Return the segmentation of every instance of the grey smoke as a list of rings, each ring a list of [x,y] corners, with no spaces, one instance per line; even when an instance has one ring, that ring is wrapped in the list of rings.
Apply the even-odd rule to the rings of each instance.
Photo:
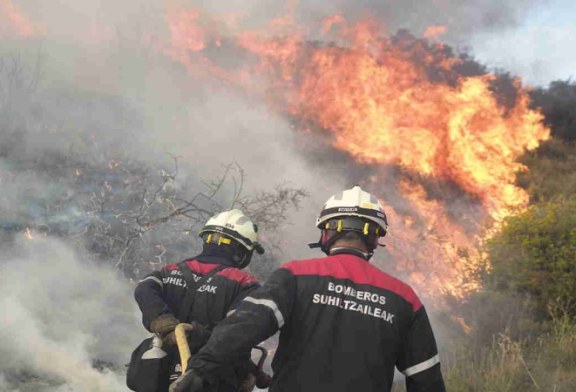
[[[162,2],[148,0],[142,1],[128,1],[119,3],[111,0],[83,1],[60,0],[47,3],[31,0],[19,0],[16,5],[33,19],[42,22],[49,36],[62,41],[89,39],[98,36],[112,39],[119,34],[126,38],[144,34],[152,39],[167,33],[162,19],[165,6],[182,7],[191,6],[205,13],[227,15],[239,15],[245,27],[262,27],[273,18],[286,14],[287,10],[294,9],[296,18],[301,22],[316,29],[323,18],[338,13],[353,21],[370,16],[382,21],[389,32],[393,33],[398,29],[407,29],[419,37],[429,26],[444,25],[448,29],[442,38],[452,44],[468,47],[475,34],[497,33],[516,26],[534,5],[539,5],[536,0],[473,0],[469,1],[451,0],[335,0],[331,1],[311,0],[298,2],[254,0],[240,1],[228,1],[224,0],[208,2],[196,0],[181,1],[173,0]],[[93,48],[95,56],[97,50]]]
[[[0,195],[0,220],[3,256],[0,266],[0,286],[5,295],[0,296],[0,391],[25,392],[81,390],[86,391],[124,391],[123,364],[127,362],[130,352],[146,333],[141,324],[130,284],[110,267],[116,260],[93,260],[93,255],[84,255],[82,233],[97,216],[85,213],[93,192],[100,192],[103,181],[117,181],[106,169],[109,160],[119,160],[154,169],[171,168],[173,156],[179,156],[179,185],[195,191],[201,188],[201,181],[211,181],[221,174],[223,165],[236,161],[247,173],[246,193],[270,189],[278,182],[310,189],[317,182],[312,171],[298,155],[289,123],[262,104],[247,101],[240,95],[216,88],[208,81],[195,81],[181,68],[157,53],[142,47],[139,32],[132,28],[145,20],[126,18],[132,8],[110,2],[99,5],[89,2],[55,2],[49,6],[23,1],[18,4],[22,12],[30,11],[31,19],[43,21],[47,34],[37,39],[0,38],[0,181],[3,191]],[[87,46],[85,33],[98,24],[100,15],[111,16],[112,40]],[[30,226],[65,232],[67,240],[43,239],[46,232],[32,233],[34,240],[18,239],[13,247],[8,248],[15,232],[21,232]],[[197,253],[199,242],[193,236],[171,251],[176,255],[164,262],[172,262]],[[117,366],[117,372],[102,372],[92,367],[95,359]],[[308,239],[304,237],[295,241],[294,254],[298,253]],[[96,173],[95,178],[73,177],[76,169],[84,173]],[[288,232],[290,240],[302,232],[300,226]],[[313,222],[314,216],[308,216],[301,222]],[[162,22],[162,14],[151,13]]]
[[[384,21],[389,31],[393,33],[398,29],[408,29],[416,35],[422,34],[428,26],[441,25],[447,26],[447,33],[441,38],[457,43],[465,43],[467,38],[476,33],[489,31],[494,32],[515,26],[532,4],[536,4],[535,0],[513,0],[499,1],[491,0],[487,1],[481,0],[466,1],[452,0],[411,0],[407,1],[389,0],[339,0],[328,2],[316,0],[306,3],[317,10],[318,14],[339,12],[347,17],[360,18],[369,15]]]
[[[17,139],[0,158],[3,182],[10,183],[9,190],[0,205],[8,221],[23,227],[34,213],[30,205],[40,205],[58,191],[72,202],[77,199],[74,188],[57,180],[62,173],[37,172],[37,168],[14,165],[14,161],[36,161],[51,154],[68,159],[71,151],[79,165],[105,164],[108,159],[129,158],[151,167],[171,167],[171,156],[177,156],[180,163],[179,178],[193,187],[217,177],[226,163],[237,162],[247,172],[246,193],[272,188],[277,182],[305,188],[313,195],[284,231],[283,258],[288,259],[319,255],[306,249],[307,242],[316,240],[318,233],[314,226],[315,216],[324,201],[334,192],[365,178],[363,173],[346,173],[346,161],[317,164],[309,156],[313,151],[302,147],[288,119],[276,113],[264,103],[228,88],[217,81],[196,78],[157,50],[165,44],[169,34],[164,18],[164,5],[193,5],[208,13],[245,13],[249,25],[258,26],[283,13],[287,5],[283,2],[244,1],[186,2],[129,1],[120,3],[111,0],[89,1],[60,0],[48,3],[30,0],[23,0],[16,3],[20,11],[42,27],[40,38],[26,40],[5,38],[0,41],[0,54],[18,54],[18,58],[32,74],[37,64],[40,72],[36,91],[14,102],[10,94],[3,109],[3,141]],[[498,29],[513,26],[531,1],[483,1],[459,2],[452,0],[402,1],[362,1],[340,0],[332,2],[309,1],[298,5],[297,14],[308,23],[317,23],[322,17],[339,12],[352,19],[372,14],[383,19],[392,32],[397,28],[409,28],[419,35],[429,25],[448,24],[448,33],[460,40],[477,30]],[[58,213],[74,222],[76,210],[62,208]],[[102,153],[99,157],[92,154],[95,144]]]
[[[122,373],[102,372],[95,369],[92,362],[96,359],[117,365],[122,369],[127,360],[132,348],[144,334],[139,324],[139,318],[132,302],[131,286],[124,280],[119,278],[114,270],[85,261],[64,243],[33,233],[34,239],[19,238],[12,248],[3,249],[0,265],[0,305],[2,312],[0,319],[0,389],[4,391],[43,391],[48,390],[117,391],[125,390]]]

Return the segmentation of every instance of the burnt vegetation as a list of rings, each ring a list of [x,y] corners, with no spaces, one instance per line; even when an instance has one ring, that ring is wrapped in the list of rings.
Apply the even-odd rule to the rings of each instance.
[[[273,233],[284,224],[290,210],[298,207],[307,192],[281,183],[256,192],[245,190],[246,172],[236,163],[216,162],[214,173],[203,177],[198,174],[204,169],[184,166],[179,157],[167,156],[156,159],[138,155],[138,133],[145,127],[144,120],[137,110],[119,97],[73,89],[52,89],[42,85],[42,57],[32,67],[17,56],[2,56],[0,62],[0,168],[4,192],[0,200],[0,226],[3,238],[7,244],[15,234],[24,232],[29,236],[56,236],[64,239],[96,262],[110,264],[129,278],[136,279],[152,270],[194,255],[201,249],[196,234],[205,221],[216,212],[231,208],[241,208],[268,234],[264,244],[271,252],[257,257],[252,266],[257,275],[265,274],[274,262],[275,241]]]

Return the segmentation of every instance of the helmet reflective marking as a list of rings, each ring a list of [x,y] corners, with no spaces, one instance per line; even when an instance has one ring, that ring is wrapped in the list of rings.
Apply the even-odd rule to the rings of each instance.
[[[238,225],[242,225],[249,221],[250,219],[246,216],[242,216],[244,217],[241,217],[237,220],[235,224]]]
[[[369,220],[375,223],[380,227],[379,233],[382,237],[386,234],[388,227],[387,219],[383,208],[380,202],[376,196],[363,190],[358,186],[354,186],[353,188],[345,190],[330,198],[325,204],[317,220],[317,227],[323,229],[326,222],[336,217],[351,216],[355,216]]]

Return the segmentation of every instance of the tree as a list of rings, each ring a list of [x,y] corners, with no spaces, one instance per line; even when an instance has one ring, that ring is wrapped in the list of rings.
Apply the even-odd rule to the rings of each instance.
[[[574,109],[576,106],[576,83],[569,80],[567,81],[552,81],[547,89],[540,88],[535,90],[530,94],[533,101],[533,105],[541,110],[545,117],[545,124],[552,129],[552,135],[566,141],[572,142],[576,141],[576,112]]]

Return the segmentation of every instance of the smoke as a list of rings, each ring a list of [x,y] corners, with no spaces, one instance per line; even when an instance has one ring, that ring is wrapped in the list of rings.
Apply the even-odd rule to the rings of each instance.
[[[352,20],[370,15],[383,21],[390,32],[405,27],[420,35],[430,26],[447,25],[447,31],[443,37],[461,40],[478,31],[503,29],[514,25],[531,1],[490,1],[458,2],[450,0],[399,1],[269,2],[255,1],[166,1],[114,2],[110,0],[90,1],[61,0],[44,4],[33,0],[22,0],[16,7],[34,27],[36,39],[24,42],[19,38],[0,40],[0,53],[19,53],[19,59],[32,73],[38,69],[36,89],[15,102],[7,98],[3,112],[8,124],[1,132],[9,135],[3,166],[3,178],[10,178],[12,186],[3,208],[9,217],[3,226],[23,227],[30,219],[51,226],[29,205],[49,204],[56,193],[61,207],[57,211],[65,222],[93,219],[79,212],[89,203],[73,204],[78,200],[89,201],[89,192],[81,192],[74,179],[61,182],[62,175],[95,167],[106,167],[111,160],[130,167],[170,168],[172,156],[178,157],[180,189],[198,190],[202,182],[217,179],[225,163],[236,162],[247,172],[243,188],[247,194],[273,188],[277,182],[307,189],[311,195],[300,212],[291,216],[291,224],[283,232],[283,259],[299,258],[317,254],[307,250],[305,244],[318,236],[313,224],[320,205],[334,192],[367,179],[370,174],[366,168],[342,156],[332,159],[318,159],[314,155],[335,155],[334,150],[303,145],[318,140],[306,141],[295,132],[289,118],[276,112],[262,101],[210,77],[193,75],[167,55],[171,33],[165,21],[166,10],[191,6],[212,17],[200,19],[207,30],[216,29],[226,35],[226,29],[262,29],[274,17],[293,14],[299,25],[319,26],[322,18],[337,12]],[[110,172],[96,171],[92,179],[81,177],[81,186],[87,190],[91,183],[100,185],[109,180]],[[9,211],[16,200],[26,200],[21,210]],[[392,189],[388,202],[398,204]],[[226,63],[233,63],[237,58],[229,55]],[[393,172],[381,178],[394,178]],[[199,67],[206,66],[199,58]]]
[[[299,1],[265,1],[261,0],[204,2],[196,0],[181,1],[175,0],[160,2],[148,1],[129,1],[119,4],[111,0],[89,1],[74,1],[60,0],[45,4],[31,0],[20,0],[17,5],[35,20],[41,20],[48,34],[58,37],[70,37],[71,32],[81,37],[113,36],[118,26],[136,26],[152,35],[162,30],[158,17],[166,6],[192,6],[204,12],[235,17],[247,26],[254,27],[267,22],[273,18],[291,12],[300,20],[316,24],[318,20],[337,13],[353,19],[372,16],[384,21],[391,32],[401,28],[406,28],[417,34],[423,33],[429,26],[444,25],[448,28],[447,37],[461,40],[479,32],[498,31],[515,26],[537,1],[531,0],[480,1],[436,0],[403,1],[391,0],[337,0],[328,2],[319,0]]]
[[[110,268],[95,265],[84,261],[65,244],[55,239],[45,239],[34,233],[35,239],[19,238],[10,249],[4,249],[0,263],[0,304],[2,311],[0,322],[0,389],[10,391],[70,390],[63,387],[86,391],[123,391],[123,374],[96,370],[93,366],[94,360],[115,364],[119,370],[128,360],[129,354],[143,334],[132,298],[131,287]]]
[[[135,3],[58,1],[48,5],[25,1],[18,3],[18,9],[36,25],[36,39],[5,38],[0,41],[0,54],[7,58],[5,69],[16,63],[27,89],[16,86],[4,95],[13,98],[15,91],[24,91],[17,100],[6,98],[2,110],[6,125],[0,130],[5,137],[3,179],[13,181],[2,210],[9,211],[3,226],[25,227],[30,220],[43,225],[48,217],[29,205],[50,205],[56,196],[73,203],[58,211],[65,222],[91,221],[75,203],[87,199],[88,193],[78,189],[78,180],[68,177],[79,168],[107,167],[109,161],[132,162],[134,166],[172,170],[172,157],[177,157],[179,187],[193,192],[202,189],[202,182],[217,180],[226,164],[234,162],[244,169],[246,176],[242,185],[246,195],[273,189],[278,184],[305,189],[318,197],[304,202],[302,215],[291,216],[292,226],[285,233],[289,245],[284,248],[284,258],[297,258],[308,254],[305,244],[317,236],[313,223],[318,209],[331,193],[348,185],[349,179],[326,175],[335,171],[331,168],[313,167],[304,155],[289,120],[259,100],[225,87],[220,81],[194,77],[164,54],[169,34],[164,18],[166,4],[151,1]],[[93,186],[100,185],[111,175],[103,170],[92,178]],[[25,200],[19,211],[10,211],[14,200]],[[80,177],[85,191],[90,185],[90,179]],[[14,73],[7,70],[2,76],[9,81]],[[231,197],[223,197],[221,204],[226,208]],[[220,4],[222,10],[236,11],[234,4],[227,8]],[[237,9],[250,10],[238,2]]]
[[[162,196],[179,193],[188,198],[205,189],[201,182],[217,181],[227,163],[237,162],[245,171],[244,195],[272,189],[277,183],[310,189],[316,184],[315,175],[299,154],[290,123],[264,105],[220,87],[213,81],[196,80],[162,54],[143,46],[141,32],[130,28],[145,19],[126,20],[121,8],[103,8],[99,14],[86,9],[94,3],[56,2],[49,7],[27,8],[23,1],[18,10],[27,11],[41,33],[35,39],[0,38],[0,183],[0,227],[1,243],[6,247],[18,233],[34,227],[42,233],[32,232],[33,240],[18,239],[10,250],[4,250],[0,267],[0,308],[0,390],[15,392],[57,391],[125,391],[123,371],[132,350],[145,334],[131,290],[113,269],[121,252],[130,229],[116,213],[139,211],[144,190],[151,192],[161,184],[160,171],[174,172],[173,157],[178,157],[178,182],[170,182]],[[191,222],[181,221],[147,234],[130,256],[144,266],[123,272],[136,278],[145,273],[148,262],[170,263],[197,253],[199,244],[187,232]],[[286,233],[294,247],[286,246],[282,257],[297,257],[310,239],[300,225]],[[310,216],[293,217],[315,236],[314,215],[321,202],[303,206]],[[116,16],[103,25],[112,27],[102,35],[100,18],[91,23],[86,19],[97,15]],[[94,360],[114,364],[114,372],[94,369]],[[226,189],[217,201],[226,207],[234,190]],[[62,240],[42,239],[45,234],[63,236]],[[86,26],[98,27],[86,37]],[[254,256],[256,268],[261,260]]]
[[[260,99],[207,75],[192,74],[168,54],[171,33],[165,19],[166,10],[192,6],[212,17],[202,19],[206,29],[234,29],[262,28],[274,17],[291,14],[308,26],[319,26],[321,18],[339,12],[351,20],[371,15],[382,20],[391,32],[403,26],[421,34],[427,26],[448,24],[447,33],[463,39],[472,29],[498,29],[513,25],[530,2],[469,2],[435,1],[413,2],[338,1],[329,3],[314,1],[303,3],[250,1],[246,2],[148,1],[139,2],[85,1],[61,0],[47,4],[25,0],[18,3],[17,10],[26,16],[35,29],[36,39],[6,38],[0,41],[0,52],[11,58],[17,53],[16,62],[24,67],[20,84],[6,92],[2,108],[4,125],[1,130],[5,146],[0,166],[4,182],[10,183],[9,192],[0,207],[6,212],[3,226],[23,229],[31,220],[37,225],[55,227],[54,219],[75,224],[81,229],[94,220],[94,195],[110,186],[117,189],[136,180],[117,173],[141,167],[151,170],[171,168],[173,156],[178,158],[178,190],[193,193],[205,182],[216,180],[227,163],[237,162],[247,175],[242,185],[246,194],[272,189],[277,182],[306,189],[311,195],[300,212],[292,215],[288,226],[282,232],[282,260],[318,255],[306,249],[306,243],[316,239],[315,217],[321,205],[332,193],[359,182],[365,182],[374,170],[357,164],[343,154],[327,160],[314,155],[338,155],[317,137],[296,133],[289,117],[278,113]],[[385,195],[391,205],[401,205],[402,200],[393,188]],[[162,262],[191,253],[191,240],[189,248],[166,254]],[[223,49],[216,57],[228,57],[226,64],[237,60]],[[234,191],[230,189],[220,201],[225,208]],[[119,192],[116,201],[133,196],[134,192]],[[378,174],[380,178],[395,180],[393,168],[390,173]],[[58,208],[47,211],[42,205],[53,205],[56,199]],[[14,71],[4,73],[5,80],[12,80]],[[117,171],[108,170],[109,162],[120,167]],[[235,21],[218,23],[218,17]],[[200,68],[207,65],[196,57]],[[147,176],[137,181],[150,181]],[[20,207],[12,208],[20,200]]]
[[[348,17],[364,17],[369,15],[384,21],[390,32],[394,32],[398,29],[407,29],[418,35],[423,34],[429,26],[446,25],[447,31],[441,38],[454,42],[463,42],[472,35],[482,31],[490,31],[494,32],[515,26],[530,6],[537,3],[533,0],[484,1],[432,0],[417,1],[373,0],[352,1],[348,0],[338,0],[327,3],[319,1],[307,2],[320,13],[339,13]]]

